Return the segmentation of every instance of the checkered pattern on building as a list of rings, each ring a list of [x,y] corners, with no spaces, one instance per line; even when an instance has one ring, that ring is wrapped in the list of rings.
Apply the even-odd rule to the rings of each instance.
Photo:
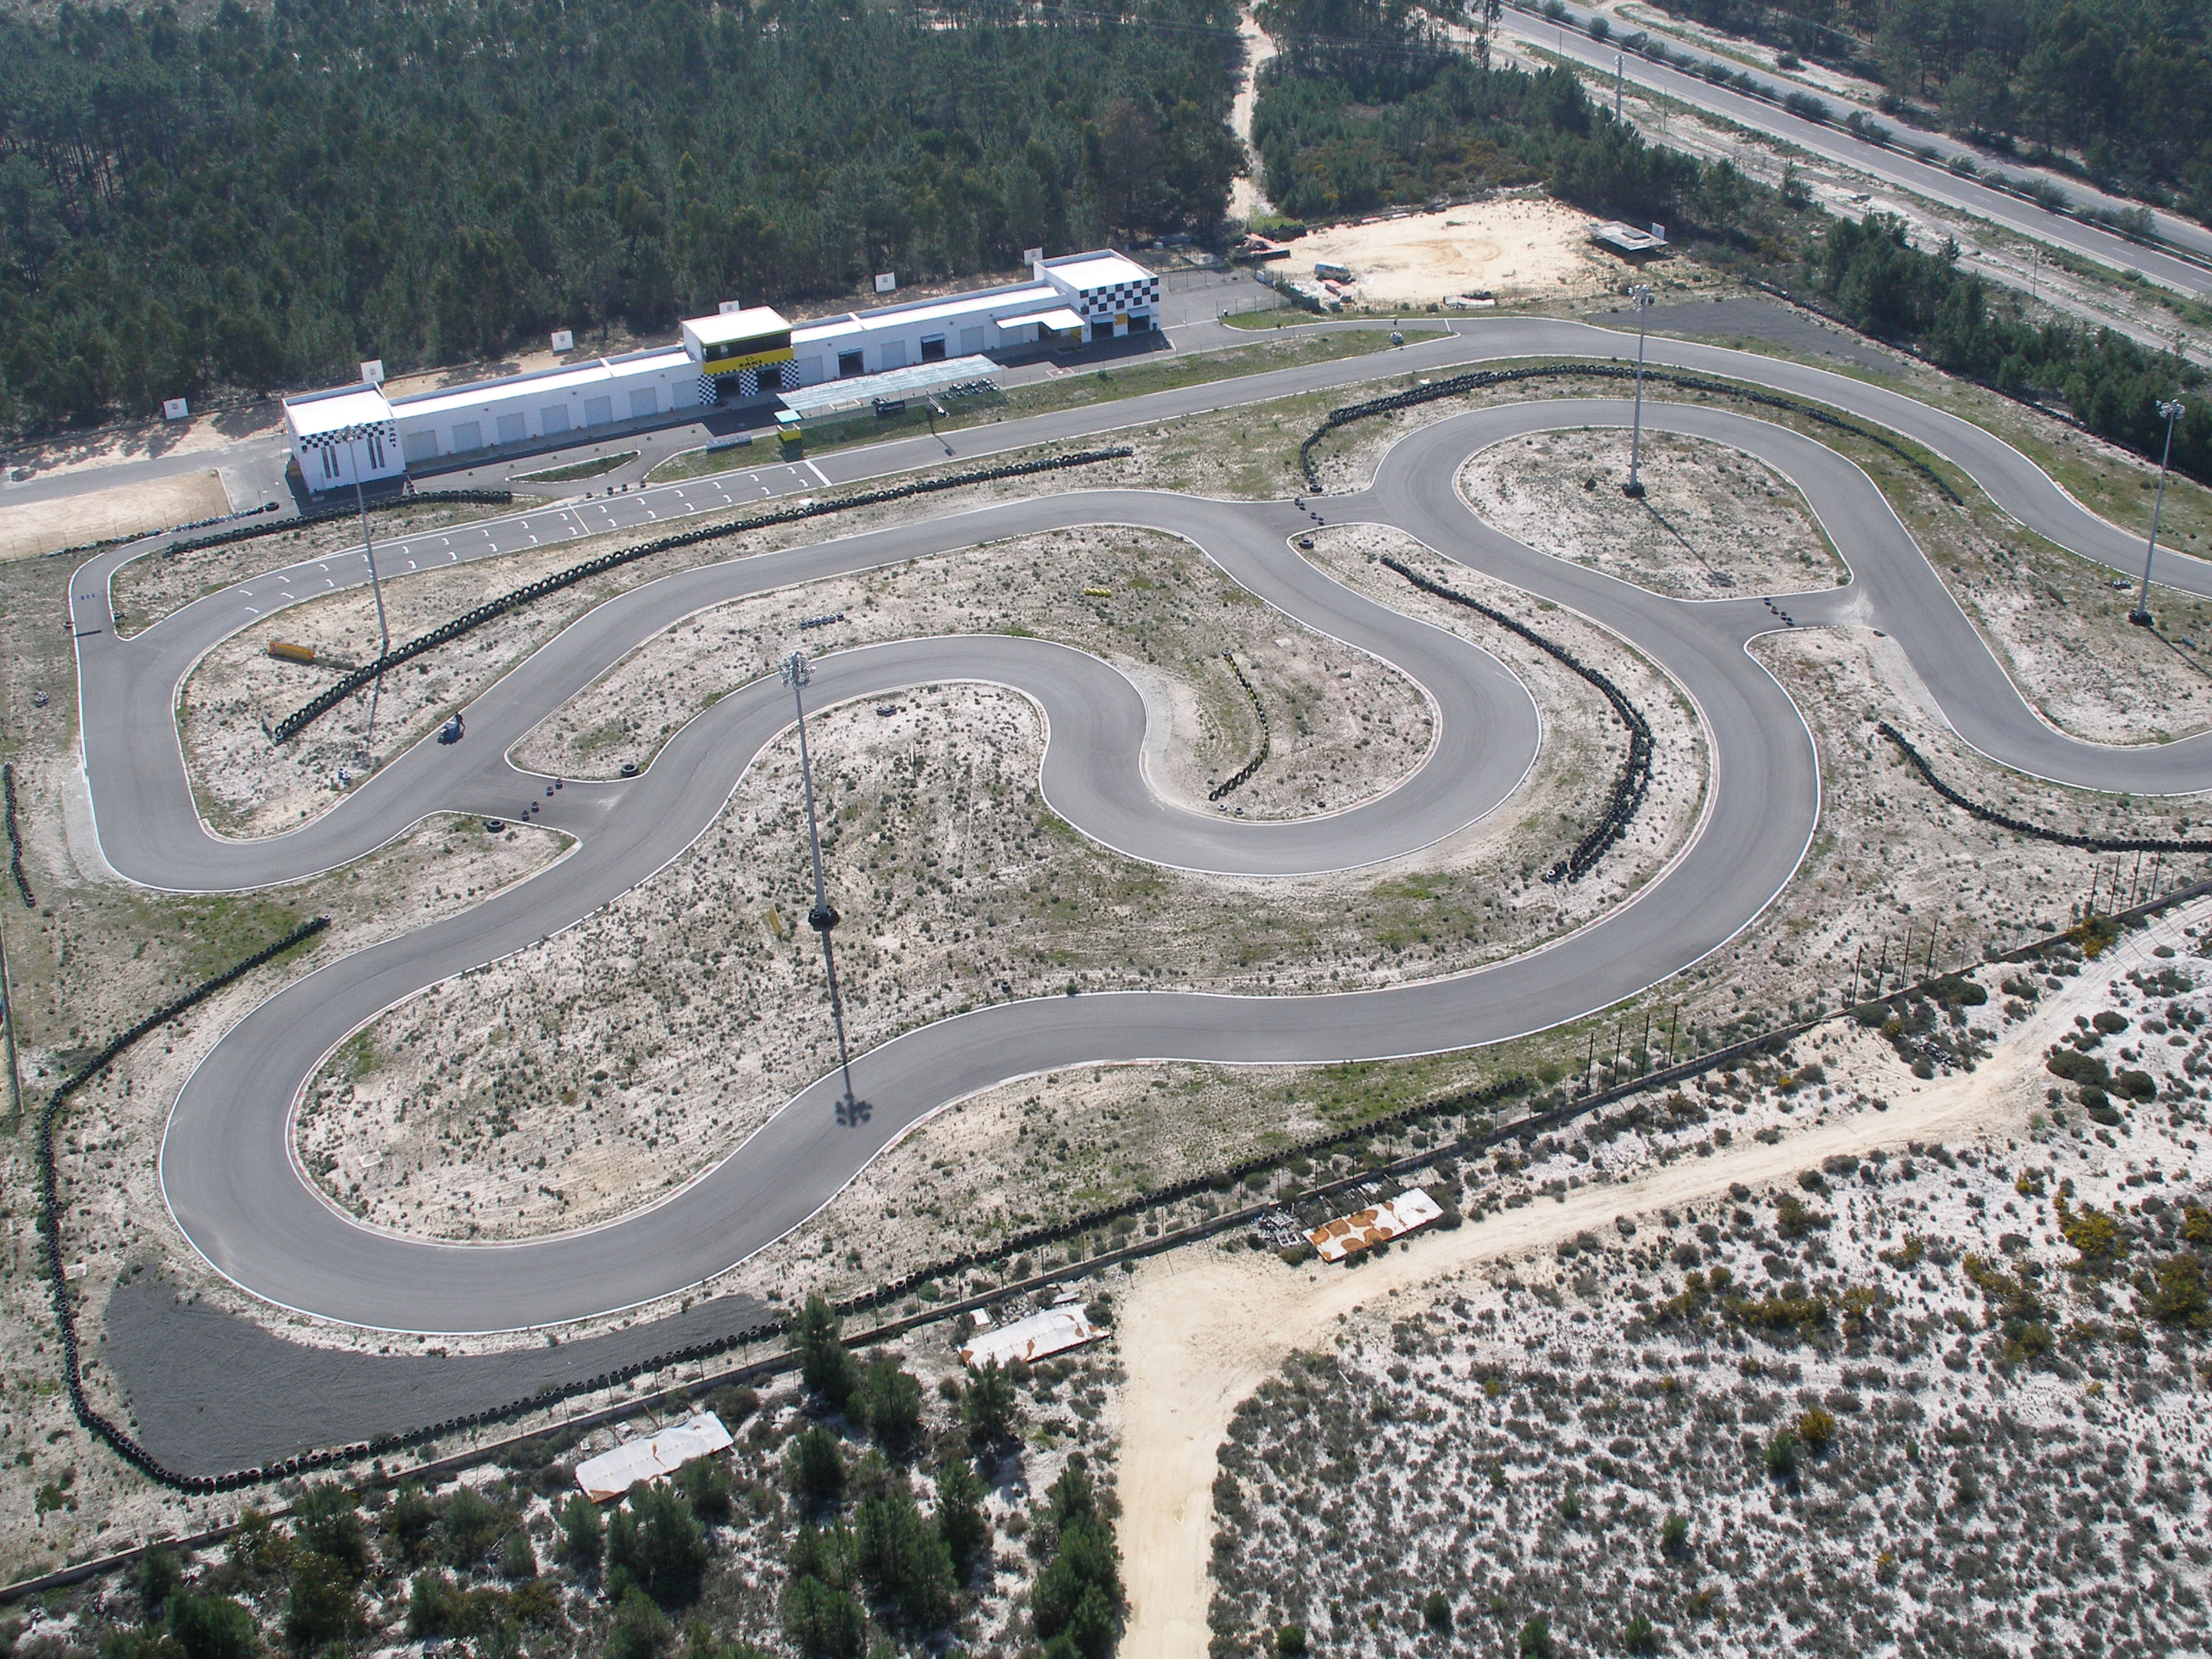
[[[735,375],[740,397],[750,398],[758,395],[763,389],[762,382],[764,374],[770,378],[769,390],[786,391],[796,389],[799,384],[799,366],[795,361],[787,361],[770,366],[758,366],[740,370]],[[714,394],[702,392],[702,401],[712,402],[717,400]],[[702,386],[709,383],[702,376]]]
[[[365,434],[332,431],[302,434],[299,441],[303,449],[316,451],[325,449],[343,449]],[[380,434],[384,442],[397,448],[398,442],[396,422],[382,422]]]
[[[1109,316],[1158,305],[1159,280],[1155,276],[1142,281],[1118,283],[1103,289],[1082,291],[1080,301],[1082,313],[1087,316]]]

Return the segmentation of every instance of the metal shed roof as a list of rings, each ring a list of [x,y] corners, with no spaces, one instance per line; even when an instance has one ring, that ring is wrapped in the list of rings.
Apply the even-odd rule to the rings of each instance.
[[[878,399],[897,399],[962,382],[982,380],[1000,372],[1000,366],[985,356],[970,356],[902,368],[874,374],[828,381],[782,392],[780,398],[787,409],[808,418],[841,410],[865,406]]]

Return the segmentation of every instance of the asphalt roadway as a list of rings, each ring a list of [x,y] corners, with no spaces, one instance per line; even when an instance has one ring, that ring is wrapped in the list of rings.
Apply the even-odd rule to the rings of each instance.
[[[1012,1000],[908,1031],[854,1060],[864,1111],[842,1114],[834,1077],[804,1089],[745,1143],[676,1193],[617,1222],[570,1236],[502,1244],[443,1244],[363,1227],[324,1200],[295,1164],[288,1131],[296,1097],[323,1059],[367,1019],[453,974],[521,950],[599,908],[676,857],[714,822],[751,757],[789,724],[787,693],[764,676],[697,715],[632,780],[549,783],[504,759],[514,741],[640,642],[703,606],[787,585],[1070,524],[1127,523],[1186,536],[1261,599],[1407,672],[1434,702],[1437,745],[1424,766],[1379,801],[1296,823],[1249,825],[1162,803],[1141,777],[1145,708],[1119,674],[1079,651],[1000,636],[906,641],[819,658],[814,705],[977,679],[1016,687],[1042,707],[1050,732],[1040,783],[1052,807],[1105,844],[1168,865],[1270,876],[1364,865],[1429,843],[1509,799],[1540,740],[1533,704],[1510,675],[1479,647],[1354,595],[1313,571],[1288,544],[1312,520],[1298,507],[1112,489],[1022,500],[676,574],[608,600],[540,649],[473,702],[463,745],[419,742],[314,823],[265,841],[219,841],[198,821],[171,714],[182,675],[209,647],[286,604],[364,580],[358,555],[294,566],[209,596],[126,641],[107,625],[106,581],[128,550],[94,559],[73,585],[86,769],[104,853],[132,881],[191,891],[281,884],[363,855],[435,809],[515,815],[530,802],[578,845],[545,871],[466,912],[332,962],[280,991],[222,1037],[174,1103],[160,1160],[164,1194],[181,1231],[218,1271],[268,1302],[356,1326],[454,1334],[561,1324],[697,1285],[804,1222],[897,1136],[947,1103],[1008,1079],[1074,1065],[1170,1059],[1228,1063],[1328,1062],[1492,1043],[1598,1010],[1681,970],[1747,926],[1790,878],[1817,824],[1820,782],[1809,734],[1796,707],[1744,647],[1783,623],[1760,599],[1678,602],[1535,553],[1480,522],[1454,488],[1461,459],[1516,433],[1626,423],[1618,399],[1534,401],[1461,413],[1401,440],[1365,490],[1316,502],[1328,521],[1395,524],[1443,555],[1591,617],[1651,658],[1693,698],[1711,746],[1712,793],[1692,844],[1632,899],[1569,939],[1488,969],[1385,991],[1273,999],[1151,991]],[[1898,638],[1958,732],[1986,754],[2045,778],[2133,793],[2189,792],[2212,785],[2212,738],[2124,750],[2066,739],[2034,716],[1865,475],[1814,440],[1719,406],[1655,403],[1645,423],[1735,444],[1794,478],[1852,568],[1848,586],[1779,599],[1796,624],[1870,623]],[[1814,397],[1900,431],[1954,460],[2014,517],[2088,556],[2120,565],[2137,556],[2137,541],[2086,512],[2016,451],[1960,419],[1838,374],[1680,340],[1653,340],[1652,359]],[[1507,356],[1620,355],[1623,337],[1584,325],[1504,319],[1376,360],[1291,369],[957,434],[969,457],[1371,377],[1385,368],[1430,373]],[[720,480],[620,496],[411,538],[399,563],[453,561],[720,507]],[[824,458],[823,477],[860,478],[943,459],[912,442]],[[2212,566],[2173,557],[2160,574],[2192,592],[2212,592]]]
[[[1586,32],[1593,12],[1569,4],[1563,24],[1518,5],[1504,20],[1507,32],[1607,76],[1619,70],[1626,79],[1746,128],[1771,134],[1808,152],[2046,244],[2061,247],[2123,274],[2132,270],[2176,291],[2199,298],[2212,291],[2212,228],[2163,210],[2152,211],[2161,247],[2138,242],[2089,221],[2051,210],[1983,180],[2005,177],[2019,188],[2055,185],[2073,204],[2107,212],[2139,210],[2144,204],[2106,194],[2087,184],[1995,157],[1942,133],[1924,131],[1881,117],[1876,125],[1893,131],[1899,149],[1873,143],[1836,124],[1813,120],[1731,87],[1717,86],[1699,74],[1648,59],[1612,40],[1594,41]],[[1759,78],[1777,94],[1810,93],[1840,120],[1859,106],[1784,76],[1765,71]],[[1734,73],[1747,66],[1659,34],[1675,62],[1721,63]],[[1980,176],[1961,176],[1946,164],[1954,157],[1971,161]],[[1922,148],[1936,153],[1934,162],[1911,153]]]

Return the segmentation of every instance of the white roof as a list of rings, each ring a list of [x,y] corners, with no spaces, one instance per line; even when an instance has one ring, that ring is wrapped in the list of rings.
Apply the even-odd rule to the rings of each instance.
[[[1064,331],[1079,328],[1084,325],[1083,317],[1062,303],[1054,306],[1002,319],[1002,325],[1010,326],[1022,324],[1036,323],[1054,331]]]
[[[587,1497],[598,1503],[621,1497],[639,1481],[665,1478],[691,1460],[728,1449],[733,1439],[714,1413],[705,1412],[648,1437],[629,1441],[578,1465],[574,1475],[579,1486]]]
[[[964,1364],[977,1367],[994,1362],[1003,1366],[1018,1359],[1026,1364],[1096,1340],[1104,1333],[1090,1322],[1079,1305],[1056,1306],[989,1331],[978,1333],[958,1349]]]
[[[618,382],[640,374],[691,366],[688,354],[680,345],[541,370],[533,373],[429,391],[395,400],[392,407],[400,415],[412,416],[447,413],[544,394],[565,394]]]
[[[976,355],[915,365],[873,374],[830,380],[781,392],[781,398],[786,411],[810,417],[847,408],[856,408],[879,399],[897,399],[966,381],[981,380],[1002,372],[1000,365],[987,356]]]
[[[295,431],[301,435],[335,432],[347,428],[389,422],[393,413],[390,404],[380,388],[364,385],[303,396],[285,401],[286,415]]]
[[[1439,1204],[1422,1188],[1414,1188],[1379,1206],[1328,1221],[1308,1235],[1312,1244],[1324,1260],[1334,1262],[1437,1220],[1443,1213]]]
[[[743,341],[785,331],[791,326],[786,319],[771,307],[758,307],[686,320],[684,325],[704,344],[717,344],[732,341]]]
[[[1045,266],[1054,276],[1080,290],[1097,290],[1123,283],[1151,282],[1153,273],[1122,255],[1110,250],[1063,257],[1045,262]]]
[[[1062,295],[1048,283],[1032,283],[838,315],[793,327],[794,345],[867,332],[986,316],[1000,317],[1010,311],[1062,303]]]
[[[1644,252],[1665,245],[1663,237],[1650,231],[1641,230],[1620,222],[1605,222],[1593,227],[1589,234],[1592,240],[1602,241],[1626,252]]]

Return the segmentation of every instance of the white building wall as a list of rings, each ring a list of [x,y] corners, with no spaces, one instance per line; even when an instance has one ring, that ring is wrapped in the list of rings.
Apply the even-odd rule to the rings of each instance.
[[[599,429],[655,420],[701,404],[702,395],[697,367],[678,347],[398,399],[392,407],[405,459],[411,464],[462,458],[506,445],[573,438]]]

